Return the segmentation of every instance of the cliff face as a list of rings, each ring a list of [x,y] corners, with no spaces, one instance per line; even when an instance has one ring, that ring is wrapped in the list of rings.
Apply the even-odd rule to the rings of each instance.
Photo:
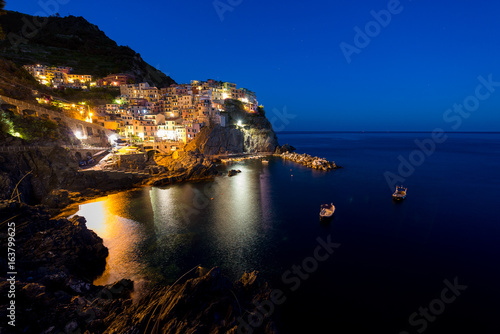
[[[244,135],[244,148],[245,152],[274,152],[278,145],[278,141],[276,135],[272,129],[256,129],[251,127],[248,129],[243,129],[242,131]]]
[[[141,184],[144,177],[127,174],[110,174],[95,172],[78,173],[78,164],[75,157],[70,151],[55,144],[51,147],[32,149],[19,152],[15,152],[17,146],[28,144],[21,139],[0,133],[0,147],[4,146],[15,151],[6,152],[0,152],[0,200],[10,199],[16,185],[23,177],[27,175],[19,184],[18,188],[21,200],[26,203],[47,205],[51,208],[61,208],[67,206],[74,200],[82,199],[86,196],[96,196],[103,192],[130,188],[137,184]]]
[[[216,127],[203,129],[197,136],[195,140],[195,144],[204,155],[213,155],[229,153],[240,153],[244,151],[244,137],[243,132],[235,128],[216,126]]]
[[[259,129],[251,127],[239,128],[231,126],[227,127],[216,126],[212,128],[208,128],[198,135],[197,140],[197,144],[201,152],[206,155],[212,155],[249,152],[249,153],[266,152],[274,152],[278,144],[277,138],[272,129]]]
[[[274,152],[279,145],[277,137],[270,123],[262,110],[254,114],[250,114],[243,109],[241,102],[234,100],[225,100],[225,107],[229,124],[225,127],[217,125],[203,129],[197,136],[195,140],[187,146],[187,150],[193,150],[197,148],[205,155],[212,155],[236,153],[243,153]]]
[[[26,178],[19,184],[18,190],[22,201],[30,203],[40,203],[53,189],[62,188],[66,188],[74,179],[75,174],[78,167],[76,162],[69,152],[57,145],[52,148],[47,148],[42,151],[35,149],[27,151],[17,152],[6,152],[0,153],[0,199],[9,199],[17,183],[27,174]],[[9,136],[6,136],[4,141],[9,143],[8,148],[13,149],[25,143],[21,139]]]

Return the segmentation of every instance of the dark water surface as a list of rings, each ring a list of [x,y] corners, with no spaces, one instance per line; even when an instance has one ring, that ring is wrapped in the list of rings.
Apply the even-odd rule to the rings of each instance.
[[[333,160],[346,168],[327,173],[316,171],[273,157],[267,166],[259,160],[244,161],[230,166],[243,172],[234,177],[221,177],[214,181],[119,193],[81,205],[78,214],[87,217],[88,226],[100,235],[110,250],[107,271],[96,283],[108,283],[124,277],[140,281],[172,282],[188,270],[199,264],[205,267],[219,266],[234,280],[246,270],[259,270],[272,286],[283,291],[286,301],[277,307],[286,333],[500,333],[500,209],[500,134],[447,134],[448,139],[422,160],[414,141],[432,138],[428,133],[289,133],[279,135],[281,143],[289,143],[303,152]],[[390,188],[383,173],[390,172],[398,175],[399,158],[416,162],[417,166],[405,176],[404,185],[408,187],[408,199],[401,203],[392,202]],[[323,261],[312,260],[319,243],[318,238],[340,244],[332,255],[321,254]],[[318,216],[320,203],[333,202],[337,208],[333,222],[319,223]],[[459,285],[454,294],[448,286]]]

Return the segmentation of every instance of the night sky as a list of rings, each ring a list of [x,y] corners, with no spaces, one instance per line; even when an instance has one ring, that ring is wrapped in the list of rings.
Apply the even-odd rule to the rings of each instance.
[[[457,131],[500,131],[500,1],[422,0],[381,1],[331,0],[308,2],[304,1],[218,0],[179,1],[79,0],[7,0],[6,9],[30,14],[59,12],[61,16],[82,16],[97,26],[119,44],[130,46],[148,62],[182,84],[194,79],[205,80],[209,78],[232,82],[255,91],[275,127],[282,131],[323,130],[430,131],[436,128]],[[480,75],[487,81],[490,74],[493,84],[478,89]],[[446,110],[465,101],[468,106],[459,112]],[[368,35],[355,40],[357,26],[364,36],[368,27]],[[378,18],[381,23],[376,23],[373,14],[382,10]],[[341,48],[342,44],[349,54],[347,58]]]

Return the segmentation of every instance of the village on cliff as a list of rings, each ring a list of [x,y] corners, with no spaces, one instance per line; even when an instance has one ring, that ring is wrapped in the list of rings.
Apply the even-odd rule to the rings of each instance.
[[[47,95],[41,95],[36,98],[40,104],[51,105],[71,110],[74,117],[91,123],[98,124],[116,133],[113,140],[122,139],[126,142],[139,142],[163,153],[169,154],[194,139],[204,126],[215,125],[227,126],[229,118],[223,106],[227,98],[240,101],[244,110],[250,114],[256,114],[259,108],[256,93],[244,88],[238,88],[235,83],[217,81],[210,79],[206,81],[192,80],[190,84],[175,84],[162,88],[152,87],[147,83],[134,83],[135,79],[131,74],[111,74],[103,78],[95,79],[90,75],[73,74],[70,67],[59,67],[36,64],[23,66],[40,83],[56,89],[69,88],[87,90],[94,87],[119,87],[121,93],[112,103],[90,106],[86,102],[73,103]],[[78,139],[87,139],[86,127],[82,127],[74,133]]]

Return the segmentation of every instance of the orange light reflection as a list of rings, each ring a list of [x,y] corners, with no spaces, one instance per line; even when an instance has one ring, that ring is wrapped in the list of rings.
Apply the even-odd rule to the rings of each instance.
[[[79,206],[79,211],[75,214],[85,217],[87,221],[87,227],[99,235],[103,239],[104,245],[109,249],[105,272],[98,278],[94,282],[95,285],[103,285],[113,283],[125,277],[136,281],[142,278],[137,276],[140,266],[138,259],[138,254],[133,254],[134,246],[140,238],[140,231],[135,221],[111,214],[111,211],[115,212],[119,212],[118,207],[121,205],[119,201],[113,200],[109,197],[94,202],[86,203]]]

